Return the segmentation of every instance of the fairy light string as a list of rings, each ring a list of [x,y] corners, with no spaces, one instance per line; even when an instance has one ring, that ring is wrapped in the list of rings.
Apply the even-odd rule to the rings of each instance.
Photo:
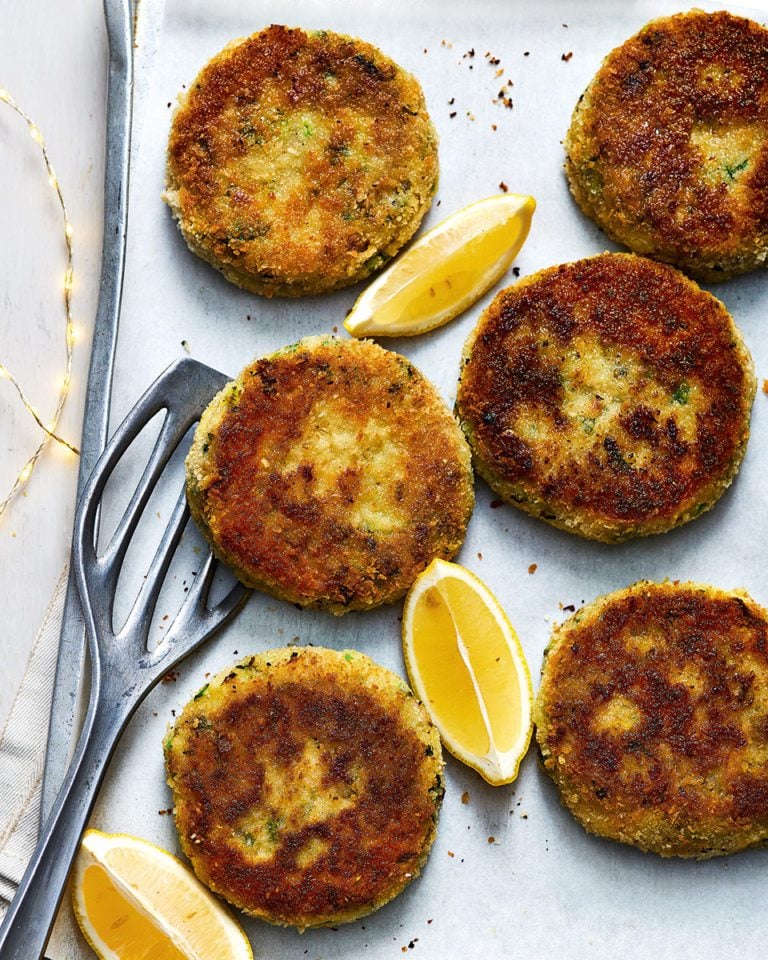
[[[43,433],[42,439],[17,476],[8,494],[0,503],[0,519],[16,495],[28,482],[45,448],[51,440],[75,454],[79,454],[79,450],[56,432],[59,424],[71,383],[72,368],[75,333],[71,310],[73,283],[73,230],[61,188],[50,160],[42,134],[36,123],[18,104],[6,89],[0,88],[0,101],[8,106],[26,122],[31,137],[40,150],[48,177],[48,182],[55,192],[63,216],[64,236],[66,251],[66,264],[63,283],[63,296],[66,325],[65,331],[66,369],[60,388],[53,416],[48,423],[44,423],[37,409],[31,402],[21,385],[4,363],[0,362],[0,379],[8,380],[15,389],[21,403]]]

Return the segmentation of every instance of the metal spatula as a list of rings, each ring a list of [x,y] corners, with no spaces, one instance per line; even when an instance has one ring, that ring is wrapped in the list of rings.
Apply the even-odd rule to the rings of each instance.
[[[143,512],[165,468],[180,443],[214,395],[229,380],[226,376],[189,358],[173,364],[144,395],[114,435],[95,468],[78,507],[74,528],[73,560],[87,628],[92,675],[89,704],[77,750],[55,804],[43,828],[38,845],[0,929],[0,960],[33,960],[42,956],[79,843],[116,742],[139,704],[161,678],[235,614],[250,593],[242,584],[235,584],[222,600],[209,607],[208,602],[217,564],[211,554],[200,569],[160,645],[150,651],[148,641],[152,618],[164,581],[190,515],[183,489],[180,495],[128,618],[117,632],[113,627],[114,598],[123,562]],[[106,483],[135,438],[160,411],[165,411],[163,423],[144,472],[113,537],[100,556],[96,548],[96,521]]]

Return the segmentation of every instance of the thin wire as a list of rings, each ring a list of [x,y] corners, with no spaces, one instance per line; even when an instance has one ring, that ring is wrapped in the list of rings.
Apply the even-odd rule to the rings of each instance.
[[[10,492],[0,503],[0,518],[4,514],[10,503],[16,495],[28,482],[42,453],[49,441],[53,440],[75,454],[79,454],[79,450],[58,434],[57,430],[71,384],[73,353],[75,335],[71,309],[73,282],[73,230],[64,198],[39,127],[19,105],[7,90],[0,88],[0,101],[6,104],[27,123],[30,135],[40,149],[48,176],[48,182],[55,192],[62,212],[66,250],[66,267],[64,276],[63,293],[66,322],[66,369],[53,416],[48,424],[43,423],[36,408],[32,404],[17,379],[5,365],[0,362],[0,379],[8,379],[14,387],[23,405],[45,435],[16,478]]]

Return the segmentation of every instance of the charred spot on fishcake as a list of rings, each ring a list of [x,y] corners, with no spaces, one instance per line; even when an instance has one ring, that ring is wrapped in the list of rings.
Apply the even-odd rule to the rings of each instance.
[[[673,264],[700,278],[713,282],[764,265],[768,254],[768,31],[758,23],[723,12],[710,13],[695,10],[653,21],[606,57],[601,67],[577,105],[566,140],[566,170],[572,192],[580,207],[613,238],[636,252]]]
[[[233,42],[207,64],[190,87],[172,121],[168,152],[166,198],[191,249],[218,268],[231,281],[265,296],[298,296],[335,289],[363,279],[393,256],[418,228],[438,184],[437,140],[418,81],[368,43],[328,31],[310,31],[274,25],[250,37]]]
[[[470,454],[460,430],[434,388],[407,360],[366,341],[341,341],[330,338],[310,338],[251,365],[215,399],[201,420],[187,465],[189,498],[193,515],[219,555],[247,583],[299,604],[323,607],[337,613],[350,609],[364,609],[397,599],[435,556],[451,560],[462,542],[473,504]]]
[[[609,541],[664,531],[687,521],[711,507],[735,475],[746,446],[755,383],[751,359],[725,306],[673,268],[627,254],[606,254],[544,270],[499,293],[465,345],[456,408],[471,445],[477,470],[501,496],[532,514],[588,538]]]
[[[309,927],[350,921],[382,906],[419,874],[433,840],[443,789],[439,738],[422,707],[399,678],[357,652],[316,649],[274,650],[247,660],[211,681],[204,697],[192,701],[177,720],[165,744],[166,763],[176,805],[176,821],[182,845],[200,879],[239,908],[275,923]]]
[[[764,734],[768,704],[768,615],[748,597],[702,585],[641,582],[586,606],[555,631],[545,661],[536,708],[537,736],[544,764],[574,815],[589,831],[665,855],[705,857],[737,850],[768,840],[768,743]]]

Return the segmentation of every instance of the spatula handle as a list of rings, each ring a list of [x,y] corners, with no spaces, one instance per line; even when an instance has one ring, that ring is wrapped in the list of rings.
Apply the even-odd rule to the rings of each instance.
[[[81,452],[77,489],[78,499],[107,440],[111,387],[123,282],[126,244],[131,121],[133,86],[133,30],[136,0],[103,0],[109,50],[103,245],[98,307],[95,321],[80,446]],[[71,746],[75,740],[79,718],[76,714],[77,692],[85,658],[85,628],[72,570],[66,594],[53,697],[41,802],[43,822],[47,819],[65,776]]]
[[[128,718],[116,710],[96,709],[87,719],[78,749],[51,813],[42,830],[37,846],[0,929],[0,960],[39,960],[43,955],[78,847],[114,747]]]

